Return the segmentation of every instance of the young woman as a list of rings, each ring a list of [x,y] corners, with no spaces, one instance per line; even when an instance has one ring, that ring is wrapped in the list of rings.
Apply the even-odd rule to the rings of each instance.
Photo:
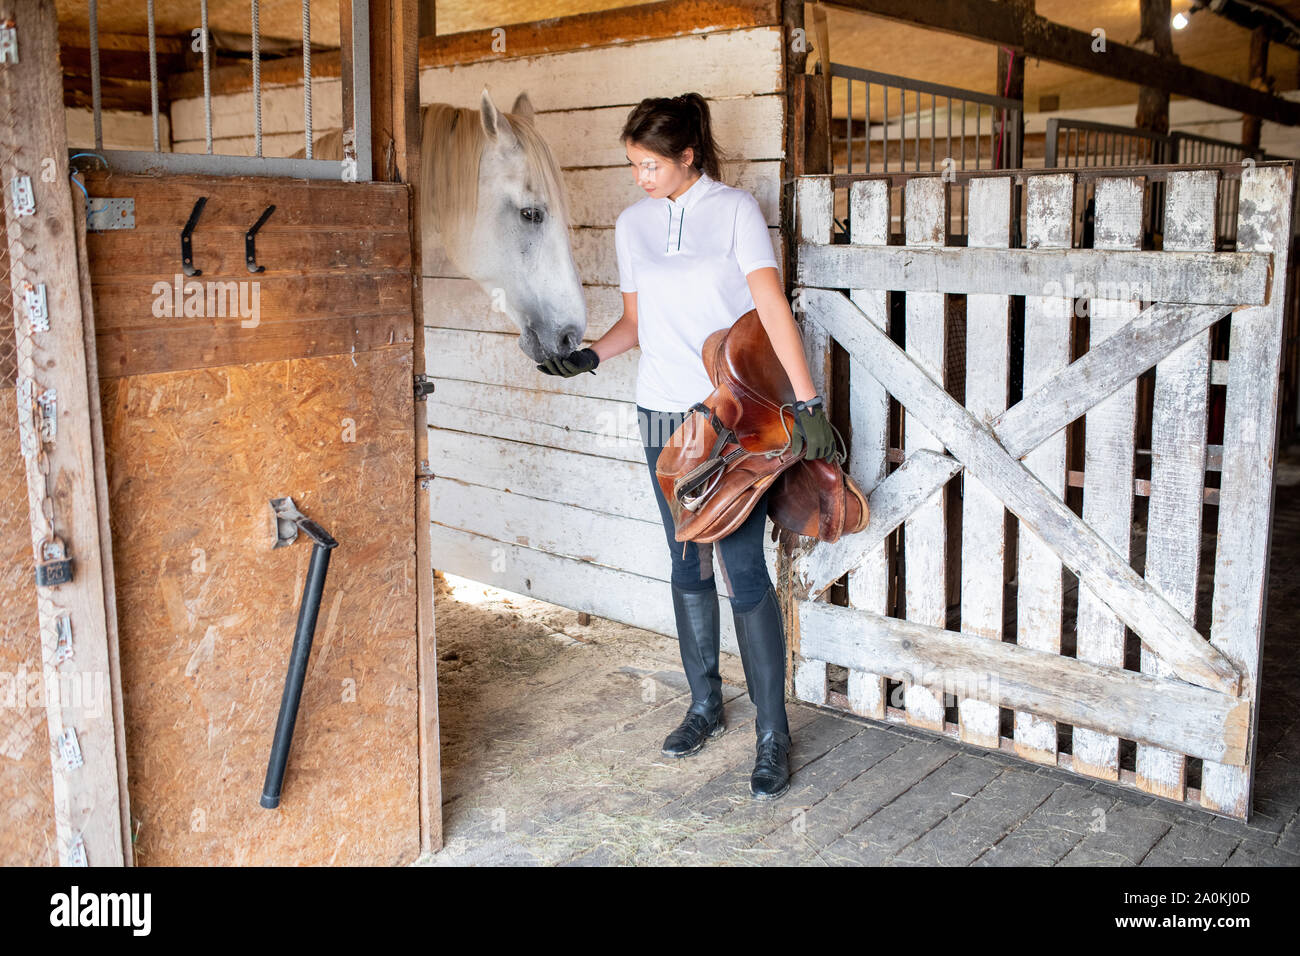
[[[671,588],[681,659],[693,699],[684,721],[665,739],[663,754],[685,758],[725,731],[719,662],[719,599],[713,572],[713,545],[676,542],[672,514],[654,475],[663,445],[689,414],[689,408],[714,391],[700,355],[706,337],[756,308],[775,352],[795,389],[794,451],[805,446],[808,459],[827,458],[834,452],[833,432],[810,377],[799,332],[784,294],[765,220],[753,195],[720,181],[719,152],[713,138],[708,104],[698,93],[644,100],[630,113],[620,137],[638,183],[648,195],[622,211],[616,222],[615,241],[624,314],[593,346],[538,366],[544,373],[568,376],[594,370],[599,363],[640,345],[636,401],[645,454],[672,561]],[[762,545],[767,515],[766,493],[740,527],[717,543],[719,569],[727,586],[749,695],[756,707],[757,752],[750,790],[757,798],[777,798],[789,788],[788,753],[791,742],[784,701],[786,649],[780,610],[765,564]]]

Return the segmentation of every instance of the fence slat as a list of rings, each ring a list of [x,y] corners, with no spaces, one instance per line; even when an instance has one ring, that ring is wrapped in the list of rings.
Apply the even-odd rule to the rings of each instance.
[[[847,471],[868,496],[886,476],[890,402],[888,393],[855,356],[850,358],[851,429],[853,445]],[[849,204],[850,235],[854,244],[887,245],[890,220],[890,187],[887,180],[859,181],[850,187]],[[884,614],[889,612],[890,566],[887,542],[873,549],[848,580],[848,605]],[[886,680],[883,676],[850,669],[847,690],[851,709],[862,716],[883,719],[886,711]],[[879,329],[889,332],[888,291],[850,290],[850,298]]]
[[[1210,346],[1208,329],[1189,341],[1157,365],[1153,402],[1151,484],[1147,528],[1145,578],[1194,624],[1202,534],[1202,497],[1205,483]],[[1215,247],[1218,170],[1170,172],[1166,190],[1164,248],[1170,250],[1211,250]],[[1136,778],[1139,789],[1182,802],[1186,796],[1186,759],[1183,754],[1139,742],[1136,753]],[[1167,665],[1147,647],[1141,647],[1140,670],[1161,677],[1172,674]]]
[[[1246,252],[1211,252],[1117,251],[1043,247],[1020,249],[861,247],[846,245],[810,245],[798,248],[798,278],[801,284],[830,288],[875,286],[903,291],[1040,295],[1052,284],[1072,283],[1074,288],[1142,288],[1152,301],[1236,306],[1265,304],[1271,267],[1267,256]],[[1068,286],[1056,295],[1071,295]]]
[[[1017,613],[1017,644],[1031,648],[1059,654],[1063,597],[1061,560],[1022,520],[1018,526]],[[1025,296],[1023,392],[1028,393],[1070,363],[1070,316],[1074,303],[1067,297]],[[1068,173],[1030,177],[1026,185],[1026,243],[1031,248],[1069,248],[1072,242],[1074,177]],[[1057,724],[1024,711],[1015,712],[1014,739],[1016,752],[1027,759],[1055,765],[1057,760]],[[1058,498],[1063,498],[1066,485],[1065,434],[1060,431],[1024,457],[1025,466]]]
[[[818,602],[801,601],[796,603],[810,651],[841,666],[874,670],[900,679],[909,675],[936,688],[951,687],[1018,709],[1031,709],[1071,724],[1087,721],[1127,737],[1179,748],[1227,763],[1245,760],[1249,738],[1249,702],[1220,692],[1128,670],[1111,668],[967,634]]]
[[[1001,502],[978,478],[968,474],[963,477],[963,512],[961,528],[961,630],[997,641],[1002,639],[1006,514]],[[968,295],[965,398],[967,408],[979,419],[987,422],[1006,410],[1008,388],[1009,296],[977,293]],[[969,246],[1004,248],[1010,245],[1011,199],[1011,178],[986,178],[970,182]],[[964,696],[958,700],[960,736],[966,742],[994,748],[999,748],[999,708],[994,704]]]
[[[804,177],[797,180],[795,202],[797,234],[802,242],[826,244],[831,242],[834,205],[834,194],[829,177]],[[830,378],[827,367],[830,354],[830,339],[824,327],[800,315],[801,334],[813,384],[829,405],[831,398],[826,391]],[[816,704],[825,704],[827,699],[827,668],[825,662],[804,658],[800,655],[795,657],[794,680],[794,694],[797,699]],[[791,605],[786,608],[786,627],[789,639],[787,643],[792,652],[799,649],[798,618]]]
[[[945,489],[940,490],[905,521],[904,529],[905,619],[944,628],[947,619]],[[946,382],[946,312],[943,292],[908,292],[905,305],[906,352],[939,384]],[[905,240],[908,246],[944,246],[947,228],[947,194],[944,181],[938,178],[918,178],[907,181],[904,194]],[[938,731],[944,730],[943,697],[918,684],[904,683],[904,699],[908,724]],[[944,446],[923,426],[921,419],[908,410],[904,422],[904,455],[923,449],[942,451]]]
[[[1122,558],[1129,559],[1131,549],[1136,412],[1136,379],[1130,380],[1094,407],[1085,418],[1083,518]],[[1101,249],[1140,249],[1145,177],[1117,177],[1098,180],[1095,193],[1095,247]],[[1091,589],[1081,584],[1078,589],[1076,658],[1120,669],[1124,665],[1125,626]],[[1115,781],[1119,776],[1119,737],[1084,727],[1074,727],[1072,741],[1072,769],[1078,773]],[[1119,330],[1140,312],[1140,301],[1096,298],[1090,301],[1089,349]]]
[[[1271,299],[1268,306],[1236,310],[1232,315],[1225,416],[1223,458],[1210,642],[1242,670],[1242,695],[1258,702],[1257,686],[1263,635],[1273,494],[1273,464],[1276,457],[1280,362],[1294,183],[1292,166],[1258,168],[1243,172],[1237,227],[1239,249],[1273,254]],[[1249,810],[1253,781],[1254,739],[1248,767],[1233,767],[1206,761],[1203,766],[1201,800],[1204,807],[1244,819]]]

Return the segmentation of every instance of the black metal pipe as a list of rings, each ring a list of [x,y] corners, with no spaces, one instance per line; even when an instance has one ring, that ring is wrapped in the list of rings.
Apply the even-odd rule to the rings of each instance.
[[[279,806],[282,786],[316,625],[333,540],[328,543],[315,542],[305,584],[269,762],[260,804],[264,808],[273,809]]]

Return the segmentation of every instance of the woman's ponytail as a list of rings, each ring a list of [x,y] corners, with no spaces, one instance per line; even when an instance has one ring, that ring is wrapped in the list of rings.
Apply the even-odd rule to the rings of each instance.
[[[647,151],[679,160],[687,148],[693,149],[693,166],[721,182],[721,162],[724,157],[713,136],[710,110],[707,102],[698,92],[689,92],[672,98],[651,98],[644,100],[630,113],[620,138],[624,142],[630,141]]]

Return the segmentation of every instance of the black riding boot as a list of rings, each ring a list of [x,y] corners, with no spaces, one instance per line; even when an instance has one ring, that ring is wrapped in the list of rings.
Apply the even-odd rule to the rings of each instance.
[[[662,751],[667,756],[684,757],[696,753],[702,748],[707,738],[720,736],[724,731],[722,684],[719,668],[720,636],[719,602],[716,586],[700,591],[686,591],[672,584],[671,588],[682,663],[692,695],[692,703],[684,720],[665,740]]]
[[[788,753],[791,742],[785,707],[785,677],[786,643],[780,608],[774,589],[770,587],[757,606],[745,612],[737,612],[733,606],[733,617],[749,695],[757,710],[756,725],[756,760],[751,779],[751,793],[759,799],[775,798],[785,793],[789,786]]]

